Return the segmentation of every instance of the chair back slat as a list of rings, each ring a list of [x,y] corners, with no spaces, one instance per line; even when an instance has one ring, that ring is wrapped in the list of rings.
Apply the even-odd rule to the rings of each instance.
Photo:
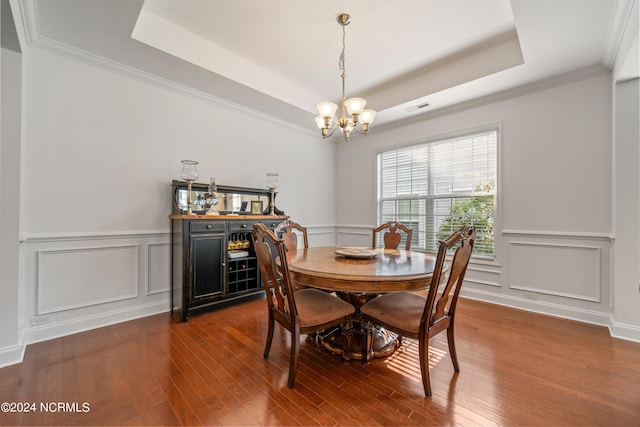
[[[397,249],[402,239],[402,235],[398,233],[398,229],[402,230],[406,234],[405,239],[405,249],[410,250],[412,234],[412,230],[399,222],[390,221],[373,229],[372,236],[372,248],[376,248],[377,244],[377,234],[383,230],[387,230],[383,236],[384,248],[387,249]]]
[[[453,234],[445,241],[440,241],[435,268],[422,319],[427,330],[442,318],[454,316],[456,304],[473,248],[476,236],[475,227],[471,226],[465,226],[457,232]],[[457,245],[453,256],[444,288],[439,293],[439,285],[444,281],[443,272],[447,252]]]
[[[281,238],[287,250],[296,250],[298,246],[298,235],[292,231],[295,229],[299,231],[303,235],[303,240],[304,248],[308,248],[308,242],[307,229],[299,224],[289,219],[285,219],[282,223],[278,225],[274,231],[276,235],[282,234]]]
[[[292,297],[293,292],[289,278],[289,273],[284,244],[274,233],[261,223],[256,223],[252,234],[254,243],[254,247],[260,268],[262,279],[266,292],[268,306],[274,309],[287,319],[290,324],[294,323],[297,316],[295,301]]]

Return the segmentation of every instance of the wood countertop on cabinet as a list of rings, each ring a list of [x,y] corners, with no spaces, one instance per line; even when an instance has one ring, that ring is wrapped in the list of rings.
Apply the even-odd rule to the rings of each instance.
[[[279,219],[283,220],[289,218],[289,216],[283,215],[196,215],[176,214],[172,214],[168,217],[171,219],[194,220],[260,220]]]

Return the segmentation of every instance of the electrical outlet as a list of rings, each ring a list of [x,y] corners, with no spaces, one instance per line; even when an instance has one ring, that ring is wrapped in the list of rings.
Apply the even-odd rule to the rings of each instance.
[[[523,297],[527,299],[536,300],[536,294],[532,292],[524,291],[523,292]]]
[[[31,326],[39,326],[44,325],[49,323],[49,317],[45,316],[41,316],[37,317],[32,317],[30,322],[31,324]]]

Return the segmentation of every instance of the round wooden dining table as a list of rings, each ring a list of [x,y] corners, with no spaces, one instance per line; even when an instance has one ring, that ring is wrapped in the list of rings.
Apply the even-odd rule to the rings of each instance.
[[[313,247],[313,248],[293,250],[287,253],[287,258],[291,280],[293,284],[313,287],[333,291],[359,293],[384,293],[402,291],[411,291],[424,289],[429,287],[435,264],[435,257],[425,253],[401,249],[365,249],[373,254],[369,256],[365,252],[360,256],[357,249],[353,258],[336,254],[350,248],[340,247]]]
[[[425,253],[401,249],[382,249],[331,247],[315,247],[288,251],[287,258],[290,279],[295,288],[312,287],[335,292],[342,298],[356,306],[356,314],[339,328],[321,333],[318,338],[322,346],[336,354],[340,354],[347,360],[353,359],[367,360],[373,357],[387,357],[401,344],[401,338],[383,328],[363,322],[359,319],[359,309],[360,305],[382,293],[405,291],[415,291],[428,288],[431,284],[431,280],[435,264],[435,257]],[[367,339],[372,339],[371,354],[365,354],[366,343]],[[356,338],[346,345],[344,339],[345,333]],[[342,253],[353,254],[353,257],[340,255]],[[449,269],[445,264],[444,269]]]

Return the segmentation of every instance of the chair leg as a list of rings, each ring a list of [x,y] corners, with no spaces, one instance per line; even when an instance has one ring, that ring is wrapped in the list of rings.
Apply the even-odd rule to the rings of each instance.
[[[300,333],[299,328],[294,327],[290,334],[292,339],[291,344],[290,365],[289,369],[288,386],[289,388],[293,388],[295,381],[296,374],[299,355],[300,337]]]
[[[429,341],[427,337],[424,341],[420,343],[419,348],[420,367],[425,395],[427,397],[431,397],[432,394],[430,382],[429,367]]]
[[[460,372],[455,345],[454,332],[453,322],[451,323],[447,329],[447,338],[450,355],[454,368],[454,372]]]
[[[267,338],[264,352],[263,356],[265,359],[268,358],[269,353],[273,338],[274,332],[274,320],[272,311],[270,309],[269,314],[269,316],[268,323],[269,321]]]

